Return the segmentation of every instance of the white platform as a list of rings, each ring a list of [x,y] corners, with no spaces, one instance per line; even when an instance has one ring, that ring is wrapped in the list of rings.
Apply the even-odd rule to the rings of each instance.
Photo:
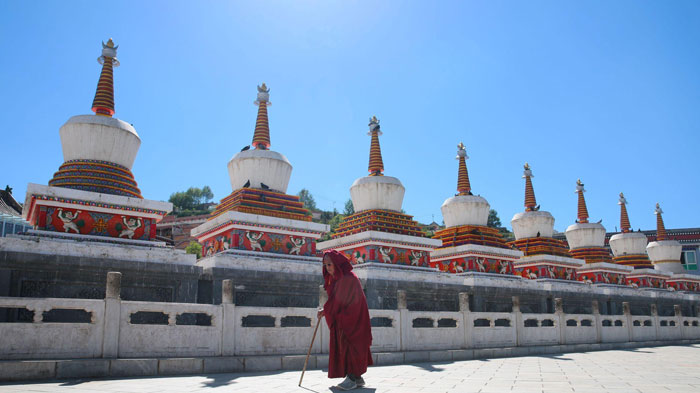
[[[208,232],[218,228],[218,231],[222,231],[226,230],[226,224],[235,224],[236,228],[260,231],[263,226],[267,232],[283,234],[296,235],[300,232],[304,233],[309,237],[317,239],[321,236],[321,234],[330,230],[328,225],[316,223],[308,221],[302,221],[233,211],[228,211],[196,227],[191,230],[191,236],[198,237]],[[218,232],[211,232],[212,236],[218,233]]]
[[[442,245],[442,241],[438,239],[425,238],[421,237],[389,233],[377,231],[366,231],[355,234],[318,243],[317,244],[317,250],[335,249],[339,251],[367,244],[380,245],[390,247],[401,245],[409,246],[414,249],[429,252]]]
[[[473,244],[466,244],[453,247],[448,247],[435,250],[431,252],[431,260],[435,260],[448,257],[454,257],[467,254],[472,255],[478,254],[483,255],[495,256],[512,259],[517,259],[522,258],[523,254],[520,250],[507,249]]]

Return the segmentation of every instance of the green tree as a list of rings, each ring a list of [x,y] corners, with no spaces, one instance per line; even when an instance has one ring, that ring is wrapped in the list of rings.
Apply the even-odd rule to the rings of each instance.
[[[348,215],[354,214],[354,205],[352,201],[352,199],[348,199],[345,204],[343,214],[347,216]]]
[[[201,258],[202,254],[202,245],[195,241],[191,241],[187,247],[185,248],[185,252],[189,254],[195,254],[197,257],[197,259]]]
[[[214,196],[210,187],[208,185],[201,188],[191,187],[185,191],[172,193],[169,199],[169,202],[173,203],[175,211],[180,212],[201,210],[205,210],[202,205],[212,200]]]
[[[330,227],[330,231],[324,234],[319,240],[320,241],[324,241],[329,240],[331,239],[331,235],[334,233],[338,226],[341,222],[346,216],[343,214],[337,214],[332,217],[328,223]]]
[[[493,209],[490,209],[488,218],[487,222],[487,226],[493,228],[501,228],[502,224],[498,215],[497,211]]]
[[[313,211],[317,210],[316,203],[313,197],[310,192],[306,189],[302,189],[297,195],[299,196],[300,200],[304,205],[305,208],[309,210]]]

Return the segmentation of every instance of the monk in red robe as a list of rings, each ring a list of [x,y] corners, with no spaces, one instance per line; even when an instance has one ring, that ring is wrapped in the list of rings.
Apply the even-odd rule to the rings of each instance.
[[[330,331],[328,378],[347,378],[336,387],[344,390],[348,390],[364,386],[365,382],[361,376],[366,372],[368,366],[373,364],[370,349],[372,339],[369,312],[365,296],[359,279],[352,271],[352,266],[349,261],[342,253],[332,250],[324,253],[323,264],[324,288],[328,295],[328,300],[318,314],[319,318],[324,316]]]

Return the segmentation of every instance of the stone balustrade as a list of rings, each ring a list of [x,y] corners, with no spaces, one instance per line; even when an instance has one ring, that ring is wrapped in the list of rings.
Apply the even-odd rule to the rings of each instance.
[[[316,308],[243,307],[233,304],[233,285],[227,279],[223,285],[223,303],[219,305],[125,301],[120,300],[120,272],[108,274],[105,300],[0,297],[0,309],[12,317],[0,323],[0,359],[154,358],[159,357],[206,357],[304,354],[308,348],[316,321]],[[513,297],[512,312],[474,312],[469,309],[468,293],[459,293],[459,311],[415,311],[406,309],[406,292],[398,291],[398,310],[370,310],[373,338],[372,352],[441,351],[486,348],[505,348],[535,346],[655,341],[700,340],[700,320],[697,306],[691,315],[682,315],[681,306],[674,306],[672,315],[659,316],[655,303],[646,311],[632,313],[629,303],[623,303],[621,315],[601,315],[596,301],[592,302],[590,314],[565,314],[562,299],[554,298],[554,313],[522,313],[517,295]],[[324,322],[312,349],[314,355],[328,353],[328,330]]]

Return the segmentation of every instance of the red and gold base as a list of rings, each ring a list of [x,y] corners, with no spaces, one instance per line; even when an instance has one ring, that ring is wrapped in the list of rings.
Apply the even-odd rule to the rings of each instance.
[[[583,261],[571,258],[553,255],[536,255],[524,257],[514,263],[513,268],[516,275],[519,275],[526,279],[553,279],[571,281],[577,281],[577,269],[584,265]]]
[[[497,229],[484,226],[463,225],[461,226],[446,228],[436,232],[432,238],[442,240],[442,248],[454,247],[467,244],[473,244],[491,247],[509,249],[511,248]]]
[[[509,242],[508,244],[522,251],[525,256],[544,255],[548,255],[564,257],[570,257],[569,249],[563,241],[552,238],[538,237],[532,238],[525,238]]]

